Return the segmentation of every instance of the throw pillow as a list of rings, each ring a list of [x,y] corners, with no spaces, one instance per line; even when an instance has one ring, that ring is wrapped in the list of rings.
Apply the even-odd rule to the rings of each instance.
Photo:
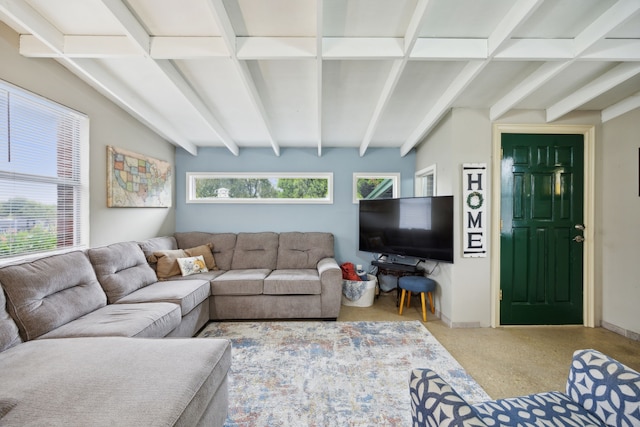
[[[173,276],[180,275],[181,273],[178,263],[175,261],[179,258],[183,258],[189,256],[185,251],[181,249],[175,250],[166,250],[154,252],[148,259],[149,262],[157,262],[156,271],[158,279],[166,279]]]
[[[194,257],[180,258],[177,261],[181,272],[183,276],[188,276],[194,274],[208,271],[203,256],[199,255]]]
[[[212,246],[210,242],[210,244],[202,245],[184,250],[189,257],[203,256],[206,266],[208,270],[218,270],[212,250]]]

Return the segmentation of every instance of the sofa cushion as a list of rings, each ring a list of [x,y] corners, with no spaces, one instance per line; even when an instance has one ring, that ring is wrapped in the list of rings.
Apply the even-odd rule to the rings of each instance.
[[[23,340],[32,340],[73,320],[106,305],[106,296],[99,283],[89,260],[84,252],[75,251],[51,256],[20,264],[7,266],[0,269],[0,282],[5,289],[7,301],[7,309],[17,325]]]
[[[231,346],[227,340],[210,339],[134,339],[115,337],[81,338],[31,341],[0,354],[0,401],[17,400],[18,404],[5,415],[0,424],[15,426],[163,426],[197,426],[213,396],[219,396],[225,416],[227,405],[226,380],[231,362]]]
[[[118,304],[122,303],[126,304],[133,303],[160,302],[168,302],[176,304],[180,306],[182,316],[186,315],[194,308],[208,298],[210,294],[210,281],[199,279],[193,279],[191,280],[174,280],[158,282],[133,292],[119,300]]]
[[[211,281],[211,295],[258,295],[263,293],[263,281],[272,270],[266,269],[247,269],[245,270],[232,270],[228,271]]]
[[[222,270],[230,270],[237,236],[232,233],[219,233],[197,232],[178,232],[174,234],[179,248],[192,248],[202,245],[211,244],[212,250],[217,267]]]
[[[193,257],[202,256],[205,262],[205,264],[208,270],[218,270],[212,250],[212,243],[207,244],[185,249],[185,251],[189,257]]]
[[[181,258],[177,260],[182,276],[190,276],[195,274],[204,273],[208,272],[203,256],[199,255],[200,256]]]
[[[277,269],[316,268],[317,264],[321,259],[334,257],[334,237],[332,233],[316,232],[286,232],[279,235],[279,241],[277,263]]]
[[[488,425],[494,425],[498,424],[509,426],[530,425],[534,426],[551,425],[582,426],[605,426],[600,420],[564,394],[559,392],[545,392],[527,396],[510,398],[480,403],[472,406],[477,415]]]
[[[162,236],[148,239],[137,243],[143,252],[146,259],[153,254],[153,252],[164,250],[171,250],[178,249],[177,243],[175,237],[171,236]]]
[[[149,265],[140,247],[134,242],[121,242],[107,246],[89,249],[88,253],[99,281],[107,295],[109,303],[113,303],[132,292],[157,281],[156,274]]]
[[[265,278],[263,293],[266,295],[294,295],[321,294],[321,283],[316,269],[292,269],[290,270],[275,270]]]
[[[278,233],[264,232],[262,233],[238,233],[231,268],[232,270],[245,269],[268,269],[272,270],[276,268],[276,264],[278,252]]]
[[[152,267],[154,266],[158,279],[166,279],[182,274],[178,263],[178,259],[182,258],[199,256],[203,257],[208,270],[218,270],[211,248],[212,244],[207,244],[191,248],[183,249],[161,250],[153,252],[151,255],[147,256],[147,260]]]
[[[0,352],[12,347],[22,342],[17,325],[15,323],[6,310],[6,301],[4,293],[2,289],[0,289]]]
[[[180,306],[172,303],[158,302],[159,303],[129,304],[114,304],[108,305],[64,325],[40,337],[41,339],[48,338],[102,337],[113,336],[151,338],[161,338],[167,335],[180,324],[181,318]]]
[[[200,273],[190,276],[175,276],[168,280],[174,281],[198,279],[203,280],[210,281],[220,276],[225,273],[225,271],[219,270],[214,271],[208,270],[210,271]]]
[[[167,250],[157,251],[147,258],[150,264],[156,264],[156,274],[159,279],[166,279],[181,274],[177,260],[188,256],[186,252],[182,249],[177,249],[173,250]]]

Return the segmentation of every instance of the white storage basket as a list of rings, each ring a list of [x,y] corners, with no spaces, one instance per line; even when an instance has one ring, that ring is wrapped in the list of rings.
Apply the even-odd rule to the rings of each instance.
[[[377,279],[375,275],[367,274],[368,281],[342,281],[344,282],[360,284],[360,285],[365,287],[365,290],[361,297],[354,301],[350,300],[342,293],[342,305],[349,306],[364,307],[368,307],[373,304],[376,292],[377,284]]]

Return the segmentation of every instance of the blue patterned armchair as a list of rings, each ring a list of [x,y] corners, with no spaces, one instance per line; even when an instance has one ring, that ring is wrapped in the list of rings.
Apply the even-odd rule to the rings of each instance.
[[[640,374],[615,360],[595,350],[577,350],[573,356],[565,393],[557,392],[547,392],[521,397],[509,398],[475,404],[469,404],[445,381],[434,372],[428,369],[416,369],[411,372],[410,387],[413,426],[446,426],[450,427],[499,426],[621,426],[629,427],[640,426]]]

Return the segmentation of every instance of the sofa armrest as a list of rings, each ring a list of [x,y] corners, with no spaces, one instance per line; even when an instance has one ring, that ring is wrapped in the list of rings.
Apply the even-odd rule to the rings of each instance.
[[[634,370],[602,353],[592,349],[579,350],[574,353],[566,388],[566,394],[573,400],[600,419],[609,426],[634,425],[640,425],[640,374]]]
[[[337,318],[340,312],[342,291],[342,271],[334,258],[327,257],[320,260],[317,264],[317,268],[321,283],[321,318]]]
[[[477,415],[471,406],[443,379],[436,373],[429,369],[414,369],[411,373],[409,385],[410,389],[412,420],[412,426],[416,427],[429,426],[468,427],[477,426],[482,427],[487,426]]]
[[[318,273],[322,280],[323,275],[326,271],[329,275],[333,272],[330,270],[337,270],[341,275],[341,271],[340,267],[335,259],[327,257],[322,259],[318,262],[317,267]]]

